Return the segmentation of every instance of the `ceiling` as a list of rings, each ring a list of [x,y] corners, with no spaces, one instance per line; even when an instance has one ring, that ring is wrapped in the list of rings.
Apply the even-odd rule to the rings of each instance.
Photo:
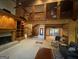
[[[18,5],[22,5],[24,7],[28,7],[26,6],[30,5],[35,2],[37,3],[37,1],[41,3],[47,1],[45,2],[50,2],[63,1],[74,1],[72,0],[12,0],[15,1]],[[73,0],[76,1],[78,0]]]
[[[23,5],[21,6],[26,7],[34,2],[36,0],[18,0],[15,2],[19,5]]]

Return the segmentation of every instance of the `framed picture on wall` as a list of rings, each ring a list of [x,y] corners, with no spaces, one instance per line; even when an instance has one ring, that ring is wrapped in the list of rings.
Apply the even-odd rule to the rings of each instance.
[[[46,7],[47,5],[46,10],[46,17],[49,19],[57,19],[57,2],[52,2],[54,3],[47,3],[47,4]]]
[[[35,12],[44,12],[44,8],[45,10],[44,5],[45,4],[40,4],[42,5],[35,5]]]
[[[43,35],[43,28],[40,28],[40,35]]]

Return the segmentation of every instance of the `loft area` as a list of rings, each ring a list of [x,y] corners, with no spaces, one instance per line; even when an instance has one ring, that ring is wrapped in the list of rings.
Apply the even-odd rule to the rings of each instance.
[[[43,3],[44,4],[32,5],[32,4],[34,1],[32,0],[29,1],[28,0],[26,1],[26,0],[24,0],[22,1],[22,0],[19,0],[18,2],[17,5],[16,5],[17,7],[16,8],[19,9],[18,7],[20,7],[22,11],[23,10],[23,12],[22,13],[19,13],[19,16],[22,16],[25,17],[27,20],[42,20],[43,19],[44,20],[45,19],[45,16],[47,19],[73,19],[73,16],[75,16],[75,14],[77,14],[77,11],[74,12],[74,8],[73,7],[74,4],[73,4],[73,0],[62,0],[60,1],[60,5],[58,5],[58,2],[56,1],[56,2],[46,3],[46,4]],[[77,17],[74,17],[75,19],[77,19]],[[76,6],[75,10],[78,7]],[[46,5],[46,8],[44,7]],[[44,15],[44,12],[46,15]],[[20,14],[23,14],[23,15],[20,15]],[[76,2],[77,0],[76,1],[74,0]],[[61,8],[59,9],[59,8]],[[45,11],[46,10],[46,11]],[[17,13],[18,14],[18,13]],[[73,15],[74,14],[74,15]],[[22,19],[23,19],[23,18]]]

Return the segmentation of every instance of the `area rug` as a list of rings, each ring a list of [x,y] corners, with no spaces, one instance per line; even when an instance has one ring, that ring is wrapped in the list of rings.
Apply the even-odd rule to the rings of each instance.
[[[39,49],[36,55],[35,59],[53,59],[53,57],[52,50],[48,48],[43,48]]]

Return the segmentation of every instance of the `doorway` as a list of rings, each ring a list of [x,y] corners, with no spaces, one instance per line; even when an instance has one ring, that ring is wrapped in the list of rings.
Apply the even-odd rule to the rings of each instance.
[[[61,36],[62,35],[61,32],[62,31],[61,28],[46,28],[46,39],[51,39],[55,40],[56,35],[57,36]]]

